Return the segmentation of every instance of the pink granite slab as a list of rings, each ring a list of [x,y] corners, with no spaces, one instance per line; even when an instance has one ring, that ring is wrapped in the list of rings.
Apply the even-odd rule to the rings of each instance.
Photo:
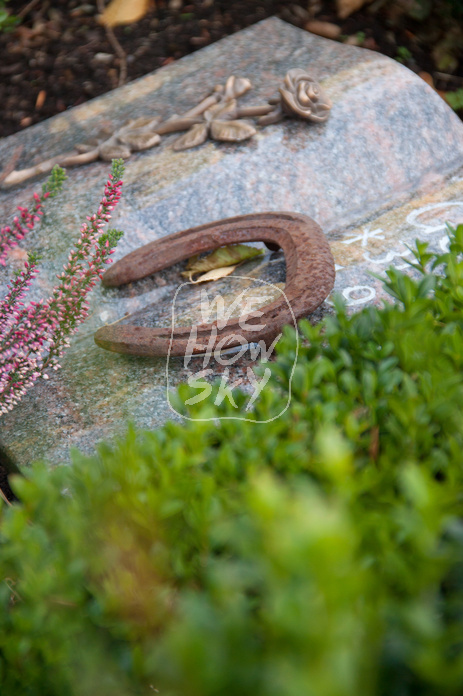
[[[0,141],[0,161],[5,165],[15,153],[21,152],[17,167],[30,166],[96,134],[102,126],[119,126],[128,118],[157,114],[164,117],[187,110],[231,73],[251,79],[254,87],[242,103],[259,103],[271,96],[289,68],[305,67],[320,80],[334,104],[329,121],[318,125],[292,120],[263,129],[250,141],[232,145],[210,142],[194,150],[176,153],[171,148],[175,135],[164,138],[160,147],[134,155],[127,163],[123,200],[113,223],[126,231],[116,257],[158,237],[221,218],[268,210],[294,210],[313,216],[329,236],[338,268],[336,289],[353,309],[382,299],[381,284],[370,276],[368,271],[383,272],[389,263],[403,265],[409,243],[418,235],[438,246],[445,245],[444,220],[463,221],[463,124],[432,89],[402,65],[375,53],[316,37],[273,18],[245,30],[113,92]],[[92,315],[76,334],[60,372],[35,386],[13,412],[0,420],[0,438],[21,466],[40,456],[55,462],[67,460],[70,445],[90,452],[96,441],[122,433],[129,419],[143,427],[155,427],[171,415],[167,404],[164,359],[131,358],[101,351],[93,342],[93,332],[104,323],[117,320],[129,312],[139,311],[139,323],[157,325],[168,322],[173,297],[181,279],[175,269],[120,290],[95,290],[92,300]],[[97,204],[109,165],[100,162],[69,171],[67,194],[51,202],[43,225],[29,236],[24,246],[44,253],[43,271],[32,293],[36,298],[50,289],[84,218]],[[45,177],[0,194],[0,214],[3,222],[40,187]],[[277,255],[269,255],[249,268],[250,274],[284,287],[284,261]],[[191,295],[182,298],[181,320],[187,322],[196,310],[200,291],[190,288]],[[171,385],[190,376],[180,360],[171,364]],[[0,288],[4,290],[11,267],[0,271]]]

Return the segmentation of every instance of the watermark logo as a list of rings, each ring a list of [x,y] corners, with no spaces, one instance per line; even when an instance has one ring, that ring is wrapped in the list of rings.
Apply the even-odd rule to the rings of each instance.
[[[281,288],[264,280],[243,276],[235,276],[227,279],[228,283],[236,281],[241,289],[227,305],[224,296],[211,286],[202,286],[200,293],[200,322],[191,326],[186,352],[183,358],[171,358],[171,350],[174,328],[177,324],[181,293],[193,284],[186,281],[177,288],[172,305],[172,330],[166,368],[168,406],[184,419],[204,421],[228,419],[243,420],[256,423],[270,422],[283,414],[289,406],[291,398],[291,382],[297,360],[298,348],[298,339],[296,319],[287,297]],[[296,344],[295,357],[290,376],[286,403],[278,412],[265,419],[258,419],[255,415],[254,408],[264,396],[272,372],[267,364],[280,337],[281,333],[268,345],[263,339],[250,344],[245,333],[251,329],[264,332],[266,328],[266,315],[260,308],[266,290],[274,300],[283,297],[288,306],[296,334]],[[173,401],[170,388],[169,371],[172,360],[181,360],[183,369],[187,372],[186,381],[194,392],[178,405],[178,394]],[[228,401],[227,415],[217,415],[216,408],[212,417],[206,417],[186,415],[190,407],[200,404],[218,407]],[[238,323],[233,336],[234,347],[229,349],[230,335],[225,336],[217,341],[220,332],[231,319]],[[200,334],[201,325],[212,324],[212,329],[206,341]],[[242,289],[243,281],[251,281],[250,286]],[[261,283],[260,293],[256,291],[255,283]],[[253,369],[256,365],[260,366],[258,375]],[[242,393],[237,399],[238,387]],[[254,323],[248,324],[252,317]]]

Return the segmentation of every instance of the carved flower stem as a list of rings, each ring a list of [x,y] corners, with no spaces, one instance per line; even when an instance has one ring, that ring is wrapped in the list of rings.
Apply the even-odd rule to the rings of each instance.
[[[155,132],[161,135],[187,130],[191,127],[199,123],[203,122],[203,118],[189,118],[181,117],[176,119],[168,120],[156,127]]]
[[[193,118],[202,115],[209,107],[216,105],[221,98],[220,92],[216,92],[203,100],[196,106],[186,112],[182,114],[181,118]]]
[[[19,184],[34,176],[51,171],[56,164],[63,167],[79,165],[90,163],[97,160],[99,156],[98,147],[88,152],[79,154],[73,153],[68,153],[56,156],[40,163],[30,168],[19,170],[14,170],[6,177],[2,183],[2,187],[7,187]]]
[[[269,114],[274,108],[271,104],[265,104],[267,105],[242,107],[237,109],[237,118],[244,118],[262,116]]]

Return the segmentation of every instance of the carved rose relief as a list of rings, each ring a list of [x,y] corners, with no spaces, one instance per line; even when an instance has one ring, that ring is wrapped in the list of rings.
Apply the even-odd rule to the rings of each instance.
[[[314,122],[323,122],[327,120],[332,103],[316,81],[303,70],[299,69],[293,69],[288,72],[284,80],[285,88],[280,88],[281,101],[281,105],[284,112],[289,115],[295,115]]]

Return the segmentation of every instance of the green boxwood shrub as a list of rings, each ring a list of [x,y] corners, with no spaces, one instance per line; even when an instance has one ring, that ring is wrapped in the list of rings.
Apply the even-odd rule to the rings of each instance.
[[[348,315],[342,306],[317,327],[302,321],[303,344],[294,376],[291,406],[281,417],[265,425],[229,420],[171,423],[155,432],[130,432],[117,444],[101,446],[97,455],[89,458],[75,453],[72,467],[49,468],[40,464],[12,483],[22,502],[2,509],[0,527],[0,693],[9,696],[125,696],[158,693],[170,696],[461,696],[463,689],[463,228],[452,232],[449,253],[437,256],[417,242],[415,269],[409,277],[390,268],[386,285],[397,303]],[[279,345],[269,389],[256,409],[259,420],[279,410],[285,402],[295,349],[295,333],[288,330]],[[225,400],[214,415],[226,415],[230,407]],[[179,401],[184,401],[190,387],[181,386]],[[192,412],[204,416],[199,403]]]

